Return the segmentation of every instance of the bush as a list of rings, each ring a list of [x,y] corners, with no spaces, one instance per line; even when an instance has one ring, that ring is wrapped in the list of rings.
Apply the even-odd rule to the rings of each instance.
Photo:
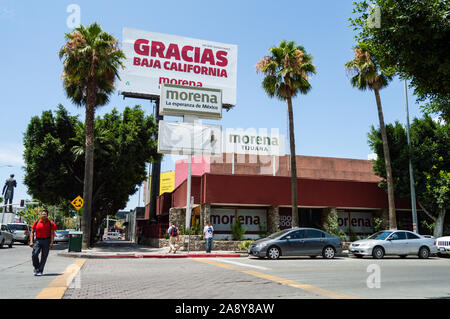
[[[239,249],[244,250],[248,250],[248,248],[253,241],[252,240],[248,240],[238,245]]]
[[[243,240],[243,237],[247,229],[246,227],[242,227],[242,223],[239,218],[237,218],[235,223],[231,225],[232,236],[233,240]]]
[[[344,240],[346,239],[347,235],[339,228],[338,221],[338,215],[336,211],[332,211],[329,215],[328,214],[327,221],[324,226],[324,230],[330,234],[338,237]]]

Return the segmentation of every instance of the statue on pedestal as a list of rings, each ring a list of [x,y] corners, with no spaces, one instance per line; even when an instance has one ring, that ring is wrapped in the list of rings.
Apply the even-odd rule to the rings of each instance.
[[[3,211],[4,212],[6,212],[8,203],[9,201],[9,212],[11,213],[13,212],[12,208],[12,204],[14,195],[14,187],[18,186],[17,185],[17,183],[14,178],[14,174],[11,174],[9,179],[7,179],[4,186],[2,191],[2,195],[4,196],[5,201],[5,205]]]

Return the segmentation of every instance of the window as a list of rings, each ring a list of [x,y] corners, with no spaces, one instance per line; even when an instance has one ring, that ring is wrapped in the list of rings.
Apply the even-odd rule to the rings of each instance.
[[[409,233],[407,233],[407,238],[410,239],[420,239],[420,237],[412,233],[407,232]]]
[[[308,229],[307,232],[307,236],[305,237],[310,238],[321,238],[325,237],[323,232],[322,232],[318,230]]]
[[[291,237],[291,239],[301,239],[305,238],[305,231],[303,230],[299,230],[292,232],[286,235]]]
[[[388,231],[384,232],[379,232],[372,235],[367,238],[370,239],[384,240],[391,234],[393,233],[391,232]]]
[[[392,241],[393,240],[403,240],[407,239],[406,232],[397,232],[395,233],[391,236]]]
[[[27,230],[27,226],[26,225],[16,224],[8,224],[8,227],[12,230],[16,230],[25,231]]]

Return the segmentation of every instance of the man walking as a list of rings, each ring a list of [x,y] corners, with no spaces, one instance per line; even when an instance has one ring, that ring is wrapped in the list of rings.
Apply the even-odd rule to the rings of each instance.
[[[212,248],[213,244],[213,234],[214,230],[212,225],[211,227],[211,223],[209,220],[204,228],[203,233],[203,239],[207,241],[205,241],[206,253],[211,253]]]
[[[57,228],[55,224],[48,219],[48,211],[44,210],[41,214],[41,218],[33,224],[33,225],[30,237],[30,245],[33,249],[32,254],[32,260],[34,268],[34,276],[42,276],[48,255],[51,248],[53,248],[54,232]],[[42,251],[41,259],[39,261],[39,255]],[[34,240],[34,235],[37,237]]]
[[[179,240],[179,234],[178,229],[174,224],[172,221],[170,228],[169,226],[168,233],[170,237],[169,242],[170,249],[169,252],[170,253],[173,251],[174,255],[175,254],[177,249],[176,244]]]

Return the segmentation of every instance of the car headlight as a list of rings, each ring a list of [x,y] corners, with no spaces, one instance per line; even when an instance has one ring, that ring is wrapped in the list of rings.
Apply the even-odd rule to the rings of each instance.
[[[268,243],[261,243],[257,245],[258,247],[262,248],[268,245],[266,244]]]
[[[368,243],[362,243],[364,244],[360,244],[360,248],[361,247],[365,248],[370,246],[370,244]]]

